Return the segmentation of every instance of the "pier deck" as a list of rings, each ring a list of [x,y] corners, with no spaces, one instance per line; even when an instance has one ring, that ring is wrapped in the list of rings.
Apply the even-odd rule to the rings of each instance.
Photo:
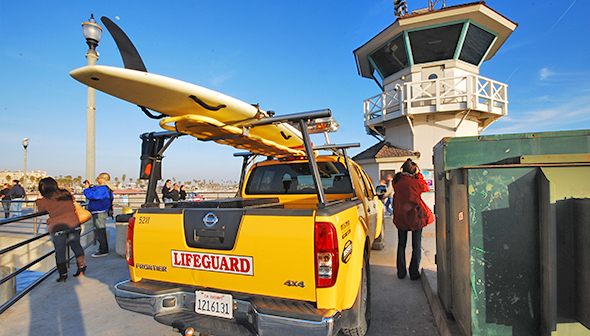
[[[78,278],[73,277],[76,267],[72,262],[67,283],[56,283],[57,274],[53,275],[34,289],[0,316],[0,335],[37,335],[41,333],[48,335],[180,335],[176,331],[155,321],[152,317],[131,312],[119,308],[114,298],[113,285],[130,277],[126,260],[115,253],[115,235],[114,224],[111,220],[108,224],[111,236],[109,256],[101,258],[90,258],[94,248],[90,247],[86,252],[88,269],[85,275]],[[386,248],[381,251],[373,251],[371,258],[372,292],[372,320],[368,335],[439,335],[434,318],[421,281],[412,281],[407,277],[402,280],[396,278],[395,257],[397,242],[396,230],[388,216],[386,220]],[[424,229],[422,268],[435,270],[434,259],[435,249],[434,224]],[[408,248],[408,257],[412,249]]]

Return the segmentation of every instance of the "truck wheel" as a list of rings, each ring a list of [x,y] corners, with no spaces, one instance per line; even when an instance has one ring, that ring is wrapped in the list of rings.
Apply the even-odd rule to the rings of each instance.
[[[372,250],[382,250],[385,248],[384,225],[385,224],[384,222],[381,228],[381,232],[378,238],[375,239],[372,245]]]
[[[365,253],[364,258],[364,263],[362,273],[361,285],[359,290],[362,292],[360,293],[361,305],[360,310],[361,314],[360,319],[360,324],[355,328],[343,328],[342,331],[345,335],[350,336],[364,336],[369,328],[371,317],[371,302],[370,279],[370,269],[368,253]]]

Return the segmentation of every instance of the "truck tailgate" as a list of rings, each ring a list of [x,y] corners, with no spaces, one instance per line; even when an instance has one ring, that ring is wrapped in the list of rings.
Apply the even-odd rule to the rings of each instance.
[[[315,302],[314,218],[315,210],[306,209],[168,209],[164,211],[141,210],[135,215],[137,228],[134,237],[134,255],[135,267],[131,267],[132,281],[146,279],[206,287],[219,290],[240,292]]]

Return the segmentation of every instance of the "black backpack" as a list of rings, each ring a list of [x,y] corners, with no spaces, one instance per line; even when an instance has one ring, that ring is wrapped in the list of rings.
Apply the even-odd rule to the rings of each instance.
[[[110,201],[110,206],[107,212],[107,216],[109,217],[113,217],[114,218],[113,204],[114,198],[112,190],[109,189]]]

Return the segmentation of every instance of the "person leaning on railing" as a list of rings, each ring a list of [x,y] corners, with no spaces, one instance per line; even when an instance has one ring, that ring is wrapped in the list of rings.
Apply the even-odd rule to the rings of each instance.
[[[13,185],[9,192],[5,196],[10,198],[9,199],[13,201],[11,203],[13,214],[13,216],[17,216],[21,214],[22,204],[20,201],[24,200],[26,193],[23,187],[20,185],[19,180],[13,180]]]
[[[67,190],[59,188],[57,182],[50,176],[39,181],[39,189],[41,196],[35,201],[39,211],[46,211],[50,214],[47,220],[48,230],[55,249],[55,255],[59,278],[55,281],[60,282],[65,282],[67,278],[67,265],[68,261],[66,254],[68,246],[71,247],[76,257],[78,269],[74,276],[76,277],[85,272],[86,268],[84,250],[80,242],[80,238],[81,226],[75,211],[74,199],[71,193]]]
[[[0,198],[2,201],[3,211],[4,209],[5,217],[3,218],[8,218],[10,215],[10,202],[7,202],[10,200],[10,196],[6,196],[10,190],[11,188],[10,184],[6,183],[4,185],[4,189],[0,190]]]
[[[173,200],[172,193],[171,195],[172,189],[172,183],[170,179],[167,179],[162,189],[162,194],[163,202],[166,203],[172,202]]]

